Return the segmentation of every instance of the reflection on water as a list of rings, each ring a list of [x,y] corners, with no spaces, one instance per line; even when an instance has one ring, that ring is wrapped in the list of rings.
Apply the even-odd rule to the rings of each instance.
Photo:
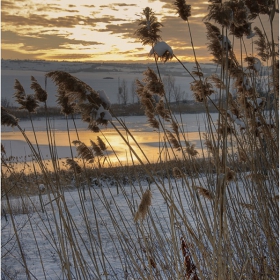
[[[143,162],[157,162],[161,160],[172,159],[175,157],[181,157],[182,153],[181,151],[172,152],[170,148],[166,148],[166,144],[162,133],[154,132],[131,130],[134,140],[123,131],[123,135],[131,147]],[[90,146],[90,140],[96,142],[98,135],[105,143],[108,149],[104,152],[106,159],[102,158],[99,162],[103,166],[125,164],[123,165],[139,164],[139,161],[125,142],[114,129],[107,129],[104,134],[98,133],[93,133],[86,130],[79,131],[79,140]],[[26,168],[24,172],[33,171],[34,158],[32,161],[31,151],[20,132],[2,132],[2,143],[6,150],[6,156],[11,158],[14,163],[14,167],[18,171]],[[55,131],[54,137],[57,157],[59,160],[61,168],[65,168],[65,158],[71,158],[71,153],[67,131]],[[48,169],[51,169],[52,164],[50,158],[50,152],[48,144],[48,138],[45,131],[36,131],[37,142],[39,143],[40,153]],[[186,140],[195,146],[200,155],[201,151],[200,137],[198,132],[190,132],[185,134]],[[34,132],[28,131],[26,133],[32,144],[37,149],[33,133]],[[70,136],[71,142],[78,139],[75,131],[70,131]],[[77,155],[75,146],[72,143],[71,148],[75,158]],[[94,162],[91,167],[98,167],[98,158]],[[141,149],[138,146],[135,141],[138,143]],[[37,170],[39,169],[35,166]],[[184,142],[183,138],[182,143]]]

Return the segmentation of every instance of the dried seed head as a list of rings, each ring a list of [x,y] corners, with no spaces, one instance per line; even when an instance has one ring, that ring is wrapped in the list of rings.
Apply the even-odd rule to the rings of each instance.
[[[248,17],[250,20],[254,19],[260,14],[269,14],[270,10],[270,7],[268,2],[266,1],[246,0],[245,1],[246,7],[249,9],[250,13],[248,16]]]
[[[62,113],[67,116],[73,114],[75,111],[75,103],[70,103],[70,99],[69,98],[66,94],[64,90],[58,89],[57,102],[57,104],[61,106],[61,113]]]
[[[95,121],[91,122],[90,122],[88,126],[88,129],[96,133],[100,132],[100,129],[97,125]]]
[[[253,70],[255,72],[259,72],[261,69],[261,63],[259,59],[255,57],[247,57],[243,60],[248,63],[248,67],[246,68]]]
[[[211,199],[213,199],[213,197],[212,193],[208,190],[204,188],[197,186],[196,187],[196,188],[199,194],[210,200]]]
[[[186,175],[182,172],[182,170],[177,167],[174,167],[172,171],[173,171],[173,176],[176,178],[182,178]]]
[[[173,147],[173,148],[177,150],[181,150],[181,146],[179,142],[172,133],[173,132],[171,132],[168,130],[166,130],[166,133],[169,141]]]
[[[72,159],[68,158],[67,160],[66,158],[66,163],[70,168],[70,169],[74,171],[78,174],[80,174],[82,171],[82,169],[76,161]]]
[[[206,17],[204,18],[206,21],[210,21],[212,20],[224,27],[229,27],[232,22],[233,22],[234,16],[233,10],[231,4],[231,2],[226,2],[222,3],[218,3],[220,4],[214,3],[209,5],[208,8],[208,13]]]
[[[152,194],[150,190],[146,190],[142,197],[142,199],[139,205],[138,210],[135,215],[134,220],[137,221],[140,219],[143,220],[146,216],[148,212],[149,208],[151,205]]]
[[[176,135],[179,135],[179,128],[177,122],[172,119],[172,121],[171,125],[173,130]]]
[[[101,149],[94,141],[90,140],[92,150],[94,151],[95,155],[95,156],[99,156],[100,157],[104,156],[102,151]]]
[[[4,107],[1,106],[1,124],[5,126],[12,126],[10,127],[17,126],[18,124],[18,119],[16,117],[9,113],[7,111]]]
[[[29,112],[31,113],[35,113],[37,108],[39,105],[37,100],[34,95],[29,94],[29,95],[26,96],[26,98],[25,102],[23,102],[21,107],[18,109],[25,109]]]
[[[94,160],[94,155],[92,150],[87,147],[84,143],[78,140],[76,140],[72,142],[76,147],[77,152],[78,156],[87,161],[90,163],[92,163]]]
[[[215,26],[208,22],[205,23],[206,27],[206,33],[208,41],[207,46],[207,47],[210,52],[214,57],[213,61],[218,64],[222,64],[223,58],[223,51],[224,53],[222,46],[220,42],[220,39],[221,33],[219,28]]]
[[[21,105],[22,105],[21,102],[25,100],[26,96],[26,94],[24,89],[20,82],[16,79],[15,80],[14,90],[15,88],[16,92],[14,94],[14,95],[16,102],[17,102]]]
[[[163,99],[159,99],[161,100],[157,103],[156,108],[155,108],[157,113],[166,121],[170,121],[171,117],[170,115],[170,111],[164,107],[164,103]]]
[[[151,8],[147,7],[143,10],[143,14],[144,18],[140,20],[138,20],[138,24],[140,27],[136,30],[135,34],[139,39],[142,43],[143,45],[147,45],[148,44],[152,45],[158,42],[161,38],[158,34],[160,31],[160,27],[164,26],[156,20],[158,19],[156,18],[154,13]]]
[[[155,117],[154,113],[147,110],[145,112],[146,117],[147,115],[148,121],[149,123],[152,128],[159,129],[159,122]]]
[[[187,5],[186,2],[186,0],[176,0],[174,3],[175,7],[176,5],[176,10],[180,17],[185,21],[186,21],[189,19],[187,18],[191,16],[191,5]]]
[[[66,72],[62,71],[54,71],[46,74],[46,76],[51,78],[54,82],[58,88],[59,91],[64,92],[65,92],[65,95],[69,95],[68,96],[72,103],[76,98],[80,102],[86,100],[86,96],[89,91],[92,90],[88,85],[81,81],[77,78]]]
[[[101,150],[104,151],[107,149],[106,145],[103,141],[98,135],[97,138],[98,144]]]
[[[211,83],[204,82],[200,80],[196,80],[191,83],[191,90],[192,90],[196,101],[198,102],[202,102],[207,98],[205,97],[212,95],[210,94],[214,93],[213,87]]]
[[[210,79],[214,84],[216,88],[221,89],[226,89],[226,87],[224,83],[217,74],[213,74],[207,78],[207,80]]]
[[[24,89],[18,80],[16,78],[14,89],[16,90],[14,94],[15,100],[18,101],[16,102],[22,106],[18,108],[20,109],[24,109],[28,111],[30,113],[34,113],[39,105],[38,106],[38,102],[34,95],[29,94],[27,96]]]
[[[31,82],[32,80],[31,86],[31,90],[32,88],[35,92],[35,97],[38,101],[42,102],[46,102],[47,98],[47,92],[43,89],[42,88],[37,81],[32,75],[31,78]]]
[[[228,182],[232,181],[235,177],[235,172],[233,170],[229,170],[231,169],[227,167],[226,170],[226,182]]]
[[[244,24],[240,26],[236,26],[235,24],[231,24],[230,29],[230,34],[233,35],[238,38],[242,38],[244,35],[249,36],[251,35],[251,23],[247,22],[244,23]]]
[[[196,151],[195,148],[195,144],[191,144],[193,145],[187,147],[186,150],[186,151],[191,157],[195,157],[198,153],[197,149]]]
[[[163,83],[159,80],[156,74],[152,69],[148,68],[143,74],[145,76],[143,80],[146,83],[145,88],[152,94],[156,94],[160,96],[164,96],[164,87]]]
[[[258,56],[260,56],[263,61],[267,61],[270,57],[271,56],[270,45],[267,41],[264,35],[261,30],[257,27],[254,27],[254,30],[258,38],[254,40],[254,44],[257,46],[256,49],[258,52]]]
[[[234,131],[234,126],[230,123],[226,122],[226,123],[221,121],[221,119],[218,123],[217,133],[220,133],[218,134],[223,135],[225,132],[228,135],[233,134],[235,130]]]

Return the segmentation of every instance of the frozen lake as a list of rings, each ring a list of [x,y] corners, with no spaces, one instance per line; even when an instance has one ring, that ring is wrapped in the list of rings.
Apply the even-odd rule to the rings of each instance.
[[[166,154],[162,150],[164,143],[164,137],[163,132],[154,131],[148,126],[145,116],[134,116],[132,117],[124,117],[122,118],[131,132],[133,136],[144,152],[142,154],[137,146],[133,141],[131,137],[128,137],[128,141],[143,161],[146,161],[144,153],[150,162],[156,162],[161,159],[165,159]],[[87,124],[78,119],[76,123],[78,130],[79,139],[90,147],[90,140],[96,141],[98,135],[106,144],[108,149],[105,154],[110,163],[114,165],[120,162],[123,164],[132,164],[132,159],[137,163],[135,156],[131,156],[129,149],[124,141],[118,133],[110,125],[101,129],[101,132],[95,133],[87,130]],[[22,161],[32,162],[31,152],[22,135],[16,128],[2,127],[2,143],[5,148],[7,157],[15,157],[14,161],[18,161],[17,167],[22,169]],[[195,145],[196,149],[201,153],[200,132],[205,131],[204,122],[204,114],[184,114],[182,117],[183,129],[186,140]],[[51,121],[54,133],[57,150],[57,157],[63,161],[68,157],[71,157],[71,151],[69,145],[68,133],[66,129],[66,120],[61,119]],[[37,140],[39,144],[42,157],[46,160],[50,160],[50,154],[45,126],[45,120],[34,120],[34,124]],[[24,130],[34,147],[36,144],[30,121],[20,121],[20,125]],[[71,142],[78,139],[73,122],[70,120],[69,125],[70,132],[69,136]],[[75,146],[72,143],[72,150],[75,156],[77,155]],[[180,157],[181,152],[177,152],[176,156]],[[115,124],[120,127],[117,121],[113,120]],[[127,137],[123,129],[122,134]],[[174,115],[179,119],[180,115]],[[216,118],[215,113],[212,118]],[[185,141],[182,137],[182,143]]]

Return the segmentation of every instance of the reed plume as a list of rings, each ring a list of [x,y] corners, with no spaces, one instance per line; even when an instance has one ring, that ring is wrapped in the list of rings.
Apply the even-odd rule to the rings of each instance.
[[[255,57],[251,56],[246,56],[248,57],[245,57],[244,61],[248,63],[248,64],[247,68],[251,70],[252,70],[257,73],[259,72],[261,67],[261,63],[259,59]]]
[[[204,144],[207,148],[210,153],[212,153],[212,155],[215,155],[218,151],[218,149],[214,147],[214,146],[211,140],[207,138],[209,137],[205,134],[204,135],[205,140]]]
[[[84,143],[78,140],[76,140],[72,142],[76,147],[77,153],[79,157],[80,157],[89,163],[93,163],[94,161],[95,156],[94,155],[92,149],[88,148]]]
[[[106,145],[102,139],[98,136],[97,137],[98,146],[100,147],[101,151],[105,151],[107,149]]]
[[[59,94],[64,91],[67,96],[68,94],[71,101],[78,100],[79,102],[84,101],[86,100],[86,96],[88,92],[90,92],[91,88],[88,85],[81,81],[77,78],[66,72],[62,71],[54,71],[46,74],[46,76],[51,78],[58,88],[59,90]]]
[[[168,130],[166,130],[166,134],[168,138],[169,141],[174,149],[179,150],[177,151],[181,150],[181,146],[179,142],[173,134]]]
[[[270,44],[266,39],[264,35],[261,30],[257,27],[254,27],[254,30],[256,34],[257,38],[254,41],[255,46],[256,44],[256,50],[258,51],[258,55],[264,62],[268,60],[271,57]]]
[[[68,73],[61,71],[54,71],[46,74],[46,76],[51,78],[55,83],[57,85],[58,99],[64,113],[73,112],[74,108],[77,112],[81,112],[82,120],[89,123],[89,128],[93,131],[97,131],[96,126],[99,124],[103,125],[107,125],[110,120],[111,122],[112,117],[108,110],[109,110],[111,104],[106,95],[104,91],[97,92],[88,85],[77,78],[73,76]]]
[[[47,92],[43,89],[42,88],[35,78],[32,75],[31,77],[31,82],[32,80],[31,86],[31,90],[32,88],[35,92],[35,98],[40,102],[44,102],[42,103],[46,102],[48,96]]]
[[[214,93],[213,86],[212,84],[207,82],[207,81],[204,82],[200,80],[196,80],[191,83],[191,90],[193,91],[194,97],[197,102],[204,102],[202,101],[206,100],[207,96],[209,96]]]
[[[219,122],[218,120],[218,125],[217,132],[218,134],[223,135],[225,132],[227,136],[228,135],[233,134],[235,130],[233,125],[232,124],[228,122],[224,122],[220,120]]]
[[[88,129],[96,133],[100,132],[100,129],[96,123],[97,122],[92,121],[94,122],[90,122],[88,126]]]
[[[138,20],[138,26],[141,26],[136,30],[135,34],[139,39],[142,43],[144,45],[153,45],[158,42],[161,38],[159,34],[160,30],[160,29],[163,25],[157,21],[157,19],[154,12],[153,12],[151,8],[147,7],[143,10],[142,15],[145,17],[140,20]]]
[[[210,200],[213,199],[213,194],[208,190],[202,187],[198,186],[194,187],[196,188],[199,194],[206,198]]]
[[[104,156],[104,155],[101,149],[94,141],[90,140],[92,150],[94,151],[95,156],[99,156],[100,157]]]
[[[182,20],[187,21],[190,16],[191,16],[191,5],[186,4],[186,0],[176,0],[174,3],[174,4],[176,7],[176,11],[179,16]]]
[[[226,89],[226,87],[224,83],[221,79],[217,74],[213,74],[211,75],[206,79],[211,81],[212,81],[212,82],[215,86],[216,88],[221,89]]]
[[[165,107],[163,99],[161,98],[157,104],[156,103],[156,107],[155,109],[158,114],[166,121],[170,121],[171,119],[170,111],[167,109]]]
[[[142,197],[141,201],[139,205],[138,210],[135,215],[134,220],[136,221],[140,220],[143,221],[143,220],[146,216],[148,212],[149,208],[150,205],[151,207],[152,198],[152,194],[150,190],[146,190]]]
[[[260,14],[269,14],[270,10],[271,7],[267,1],[261,1],[249,0],[245,0],[246,7],[249,9],[250,13],[248,16],[249,20],[253,20],[254,19]],[[273,3],[271,0],[271,4]]]
[[[156,129],[159,129],[159,123],[155,115],[156,112],[155,107],[155,101],[152,95],[145,85],[144,86],[137,78],[136,83],[136,87],[137,85],[136,91],[139,97],[140,102],[142,105],[145,111],[145,115],[146,115],[151,126],[152,127]]]
[[[185,176],[184,172],[181,172],[183,171],[179,168],[178,167],[174,167],[172,171],[173,172],[173,176],[176,178],[183,178]]]
[[[197,149],[196,151],[195,148],[195,144],[193,144],[188,146],[187,145],[186,152],[186,153],[192,157],[195,157],[198,153]]]
[[[215,3],[209,5],[208,8],[208,13],[204,20],[209,21],[213,20],[214,22],[218,23],[222,26],[225,27],[229,27],[233,21],[234,17],[234,14],[231,6],[231,2],[216,3],[216,0]]]
[[[1,124],[5,126],[9,126],[13,127],[18,125],[18,121],[19,121],[16,117],[9,113],[5,108],[1,106]]]
[[[69,98],[66,94],[65,90],[61,89],[57,89],[58,93],[56,101],[59,106],[60,104],[61,109],[61,113],[62,113],[67,116],[70,115],[72,115],[75,111],[75,104],[74,102],[70,102]]]
[[[15,99],[18,104],[22,106],[18,108],[21,110],[26,110],[30,113],[34,113],[39,105],[37,100],[33,94],[26,94],[24,89],[23,87],[17,79],[15,81],[14,89],[16,90],[14,94]]]
[[[74,171],[78,174],[80,174],[82,171],[82,169],[76,161],[72,159],[68,158],[67,160],[66,158],[66,164],[68,165],[70,169]]]
[[[148,67],[148,69],[143,73],[144,77],[143,82],[145,83],[145,87],[151,94],[155,94],[160,96],[164,96],[165,92],[164,90],[164,86],[160,79],[159,79],[154,71]]]
[[[235,177],[235,172],[228,167],[226,167],[226,174],[225,178],[226,182],[228,182],[232,181]]]

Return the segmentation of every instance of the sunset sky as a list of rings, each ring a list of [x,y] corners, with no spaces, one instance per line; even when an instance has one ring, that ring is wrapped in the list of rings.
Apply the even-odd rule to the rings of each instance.
[[[92,0],[50,0],[46,1],[38,0],[2,0],[2,31],[1,35],[2,45],[2,59],[35,59],[81,61],[146,61],[150,47],[148,46],[143,47],[134,34],[137,27],[137,20],[144,8],[148,6],[152,8],[159,20],[163,25],[161,35],[163,40],[167,42],[173,49],[175,54],[186,61],[193,61],[191,45],[186,23],[180,19],[176,13],[172,0],[128,0],[123,3],[119,1],[105,0],[100,1]],[[208,2],[200,0],[191,0],[186,2],[192,5],[192,15],[189,20],[193,34],[193,39],[200,62],[209,62],[211,58],[206,46],[205,27],[201,19],[206,15]]]

